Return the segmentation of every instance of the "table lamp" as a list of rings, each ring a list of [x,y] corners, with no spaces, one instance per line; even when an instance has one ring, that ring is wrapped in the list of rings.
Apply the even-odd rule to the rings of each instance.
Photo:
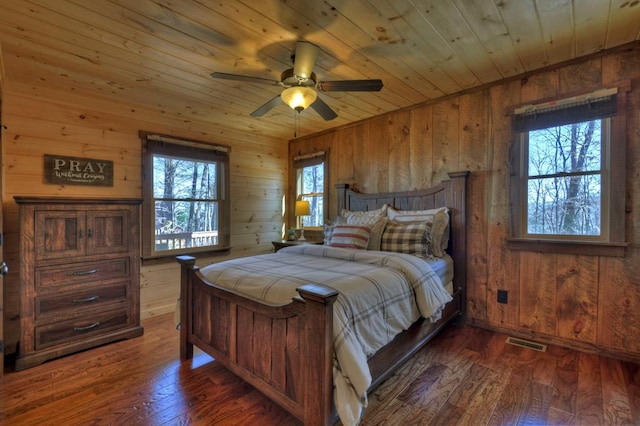
[[[301,217],[301,234],[299,240],[303,241],[305,240],[304,233],[304,228],[303,217],[311,215],[310,209],[310,205],[309,201],[301,200],[296,201],[295,208],[295,215]]]

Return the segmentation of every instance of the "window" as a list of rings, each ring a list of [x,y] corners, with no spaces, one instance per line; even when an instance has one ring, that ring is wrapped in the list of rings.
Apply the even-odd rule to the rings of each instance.
[[[522,133],[522,145],[529,156],[523,166],[526,170],[522,183],[525,187],[520,190],[527,193],[527,198],[523,197],[523,234],[527,236],[566,237],[606,240],[608,235],[607,214],[607,204],[604,199],[608,193],[608,164],[606,152],[609,145],[609,119],[605,118],[545,128]]]
[[[149,258],[171,256],[179,254],[229,249],[229,206],[227,200],[229,180],[228,174],[229,166],[229,147],[208,145],[203,143],[141,133],[144,145],[143,154],[143,240],[142,245],[143,257]]]
[[[619,114],[622,96],[617,88],[596,91],[585,95],[519,108],[514,113],[514,127],[517,134],[512,165],[512,182],[513,234],[515,242],[532,241],[538,242],[538,249],[547,249],[539,242],[546,241],[552,246],[559,243],[580,245],[622,243],[624,239],[624,175],[625,149],[624,110]],[[622,198],[617,192],[622,191]]]
[[[304,223],[304,227],[322,227],[324,223],[325,213],[325,177],[326,157],[324,152],[320,152],[309,155],[296,157],[294,159],[294,167],[296,176],[296,200],[302,200],[309,201],[310,207],[310,216],[302,216],[297,218],[297,227],[301,227]]]

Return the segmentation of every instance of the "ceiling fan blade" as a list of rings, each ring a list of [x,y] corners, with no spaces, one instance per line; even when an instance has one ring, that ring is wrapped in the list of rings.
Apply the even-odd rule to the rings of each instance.
[[[316,61],[318,56],[319,51],[318,47],[310,43],[298,41],[296,47],[294,62],[294,75],[301,78],[306,79],[310,78]]]
[[[262,116],[281,103],[281,99],[280,95],[277,95],[269,101],[251,113],[250,115],[254,117],[260,117]]]
[[[322,91],[380,91],[384,85],[380,79],[372,79],[370,80],[354,80],[332,81],[325,81],[317,83],[317,88]]]
[[[213,78],[222,79],[242,81],[254,83],[267,84],[276,86],[280,84],[280,82],[275,80],[271,80],[262,78],[233,74],[223,73],[218,72],[214,72],[210,74]]]
[[[337,116],[336,112],[331,109],[324,101],[322,101],[320,97],[317,97],[315,101],[309,106],[312,108],[325,120],[328,121],[335,119]]]

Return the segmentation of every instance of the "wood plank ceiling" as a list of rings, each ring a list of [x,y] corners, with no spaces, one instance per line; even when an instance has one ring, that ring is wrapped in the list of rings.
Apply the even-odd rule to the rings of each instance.
[[[283,90],[276,86],[210,78],[212,71],[279,80],[281,71],[292,67],[291,56],[297,40],[305,40],[320,46],[320,55],[314,69],[320,81],[382,78],[385,87],[379,92],[329,92],[318,95],[339,114],[335,120],[325,121],[309,108],[299,115],[299,135],[312,133],[451,94],[640,39],[640,6],[638,0],[344,0],[323,1],[293,0],[230,1],[182,0],[0,0],[0,37],[7,83],[32,87],[48,87],[123,101],[132,107],[147,108],[191,120],[199,120],[236,132],[263,134],[287,140],[293,136],[296,113],[283,103],[261,118],[249,117],[250,113]]]

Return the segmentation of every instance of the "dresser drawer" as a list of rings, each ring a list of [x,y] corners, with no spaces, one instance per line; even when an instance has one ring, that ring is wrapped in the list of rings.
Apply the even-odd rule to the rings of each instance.
[[[113,286],[98,288],[88,291],[58,294],[52,296],[36,297],[35,304],[35,318],[40,319],[65,314],[81,314],[83,310],[99,308],[105,305],[119,302],[125,306],[128,302],[127,295],[128,283],[121,283],[123,284]]]
[[[36,267],[35,272],[35,286],[37,290],[51,288],[55,288],[88,282],[101,282],[109,280],[128,278],[130,274],[130,257],[107,260],[41,267]]]
[[[116,329],[128,327],[129,318],[129,309],[121,309],[95,314],[75,319],[36,327],[35,330],[35,349],[39,350],[59,344],[68,343],[78,340],[85,340]]]

